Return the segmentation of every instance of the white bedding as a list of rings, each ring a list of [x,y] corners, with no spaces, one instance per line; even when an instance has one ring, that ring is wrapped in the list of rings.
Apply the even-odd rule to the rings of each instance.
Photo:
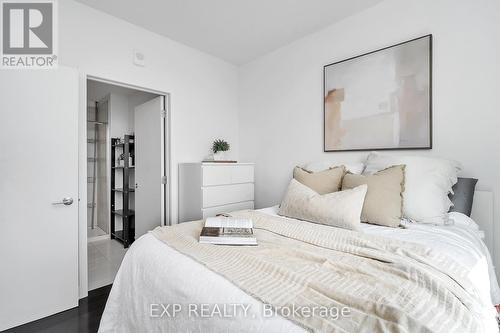
[[[128,251],[116,276],[101,322],[99,332],[279,332],[304,332],[303,328],[279,316],[264,318],[261,303],[245,293],[224,278],[209,270],[199,263],[174,250],[148,233],[136,241]],[[471,268],[471,280],[477,287],[484,301],[492,303],[492,316],[494,315],[493,304],[500,304],[500,292],[488,252],[478,233],[477,227],[471,219],[460,213],[450,213],[450,217],[456,222],[453,226],[438,227],[426,225],[409,224],[406,229],[396,229],[365,224],[360,228],[364,232],[423,244],[448,254],[467,267]],[[214,303],[222,305],[242,304],[249,309],[245,316],[202,318],[201,306]],[[151,317],[151,308],[156,316],[163,312],[161,305],[180,304],[180,310],[173,318],[166,315],[174,315],[171,307],[161,317]],[[276,216],[277,207],[270,207],[260,211]],[[196,311],[189,312],[188,304],[196,304]],[[213,305],[208,311],[214,311]]]

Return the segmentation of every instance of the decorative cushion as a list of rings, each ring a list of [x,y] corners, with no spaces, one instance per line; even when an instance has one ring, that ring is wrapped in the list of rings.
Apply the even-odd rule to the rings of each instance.
[[[312,162],[306,164],[301,168],[310,172],[318,172],[330,169],[339,166],[344,166],[347,172],[354,174],[362,174],[365,166],[363,162],[358,163],[354,162],[343,163],[333,162],[322,161],[320,162]]]
[[[280,206],[278,214],[283,216],[347,229],[358,230],[360,222],[360,218],[367,189],[367,185],[362,185],[353,189],[321,195],[308,187],[293,179],[292,179],[288,187],[287,192]]]
[[[479,179],[469,178],[458,178],[458,182],[453,186],[453,193],[450,193],[449,197],[453,204],[454,205],[450,208],[450,212],[459,212],[464,214],[470,217],[472,209],[475,187]]]
[[[447,195],[452,192],[452,187],[457,181],[457,175],[461,168],[460,163],[453,161],[439,158],[435,158],[423,156],[409,156],[387,155],[372,153],[367,158],[365,170],[363,174],[371,174],[394,165],[406,165],[405,172],[405,190],[403,194],[403,216],[416,222],[438,224],[445,224],[447,221],[447,214],[452,204]]]
[[[345,173],[344,165],[319,172],[313,173],[305,170],[299,167],[295,167],[293,174],[293,178],[304,185],[310,188],[319,194],[323,194],[335,192],[340,190],[342,179]]]
[[[368,186],[367,192],[361,216],[361,221],[390,227],[399,227],[402,216],[403,200],[402,194],[404,190],[405,172],[405,165],[398,165],[379,171],[372,175],[356,175],[347,173],[343,179],[342,186],[342,190],[352,189],[363,184]]]

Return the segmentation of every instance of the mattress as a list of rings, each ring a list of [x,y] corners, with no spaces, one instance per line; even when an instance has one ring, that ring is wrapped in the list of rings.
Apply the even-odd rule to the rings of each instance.
[[[101,320],[99,332],[202,332],[304,332],[303,328],[280,316],[265,316],[261,303],[241,290],[223,277],[211,271],[201,264],[171,248],[150,234],[146,234],[135,242],[127,253],[118,272]],[[368,233],[423,244],[451,256],[471,270],[470,280],[477,288],[483,300],[492,304],[500,304],[500,292],[489,255],[476,224],[468,217],[459,213],[450,213],[450,217],[455,223],[450,226],[437,226],[409,224],[397,229],[366,224],[362,224],[361,231]],[[277,206],[260,210],[271,215],[276,215]],[[240,310],[238,315],[233,315],[236,309]],[[495,322],[491,312],[491,323]]]

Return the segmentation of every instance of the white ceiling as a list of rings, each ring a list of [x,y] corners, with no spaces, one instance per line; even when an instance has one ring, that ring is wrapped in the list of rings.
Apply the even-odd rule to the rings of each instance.
[[[237,65],[243,64],[298,39],[376,4],[383,0],[140,0],[76,0],[92,7],[177,41],[226,60]]]

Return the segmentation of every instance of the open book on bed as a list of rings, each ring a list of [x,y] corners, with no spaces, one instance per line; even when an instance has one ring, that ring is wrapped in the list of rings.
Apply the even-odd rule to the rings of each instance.
[[[253,232],[253,224],[251,219],[236,218],[221,216],[206,218],[205,225],[202,230],[200,235],[199,242],[202,243],[224,245],[257,245],[257,241]]]

